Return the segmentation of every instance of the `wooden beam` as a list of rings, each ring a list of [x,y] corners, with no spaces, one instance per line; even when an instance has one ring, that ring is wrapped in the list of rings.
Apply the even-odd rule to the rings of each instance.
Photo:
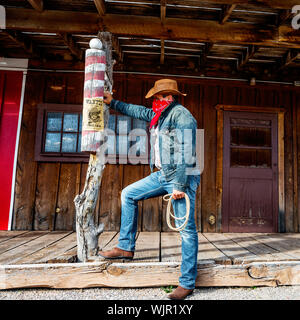
[[[106,8],[104,0],[94,0],[94,3],[97,9],[100,16],[104,16],[106,12]]]
[[[161,0],[160,5],[160,17],[162,25],[165,25],[166,17],[166,6],[167,0]]]
[[[294,16],[294,15],[291,10],[285,9],[283,11],[282,9],[277,18],[277,26],[280,26],[284,24],[287,20],[293,16]]]
[[[250,45],[247,49],[247,53],[246,53],[245,57],[244,57],[239,61],[237,66],[237,70],[240,71],[242,67],[244,67],[255,54],[258,50],[259,49],[258,47],[254,45]]]
[[[249,2],[250,3],[257,6],[262,8],[263,9],[265,7],[277,9],[291,9],[294,5],[298,5],[299,4],[299,0],[283,0],[285,1],[279,0],[256,0],[252,1],[246,0],[205,0],[205,3],[210,4],[231,5],[235,4],[236,5],[249,5]],[[201,4],[202,1],[188,0],[189,1],[185,1],[185,5],[192,5]],[[173,1],[175,2],[182,3],[182,1]]]
[[[207,58],[208,55],[213,46],[213,44],[214,43],[210,42],[205,44],[205,48],[201,56],[200,66],[204,66],[206,64]]]
[[[233,5],[231,4],[240,5],[255,5],[259,8],[264,9],[264,8],[285,9],[291,9],[295,5],[299,4],[299,0],[250,0],[252,1],[246,0],[207,0],[203,1],[199,0],[172,0],[172,5],[176,5],[195,6],[200,5],[204,8],[205,4],[209,4],[216,5],[214,4],[224,5]],[[141,2],[149,4],[159,4],[161,0],[131,0],[129,2]],[[119,0],[117,1],[122,2],[128,2],[129,0]]]
[[[127,288],[178,285],[178,278],[180,275],[180,262],[116,263],[94,261],[96,262],[78,263],[57,263],[35,264],[5,265],[0,265],[0,290],[23,288],[45,287],[50,288],[76,288],[109,287]],[[214,264],[213,260],[204,262],[198,263],[196,285],[201,287],[240,286],[244,287],[265,286],[300,285],[300,267],[298,261],[288,261],[254,262],[245,264],[229,265]]]
[[[19,46],[21,47],[29,54],[33,57],[40,57],[40,50],[33,44],[32,40],[24,36],[21,32],[17,31],[7,30],[2,30],[2,34],[6,35],[8,37],[13,41]]]
[[[165,54],[165,50],[164,41],[165,40],[161,39],[161,51],[160,60],[160,64],[162,65],[164,64]]]
[[[230,5],[225,5],[223,8],[222,13],[221,11],[220,23],[221,25],[225,23],[229,18],[233,10],[235,9],[236,5],[237,4],[232,4]]]
[[[300,58],[300,54],[299,50],[295,50],[291,49],[292,50],[288,50],[286,54],[284,56],[280,65],[275,68],[276,71],[281,71],[282,69],[286,67],[297,59],[299,59]]]
[[[39,14],[32,10],[24,9],[7,8],[7,29],[11,29],[41,32],[55,32],[78,33],[82,34],[89,33],[96,33],[105,26],[112,34],[120,35],[146,37],[151,37],[160,39],[183,40],[188,40],[200,42],[217,42],[246,44],[252,44],[277,47],[300,48],[300,35],[298,30],[294,30],[291,26],[281,26],[279,27],[265,26],[263,30],[255,25],[234,23],[230,22],[222,25],[215,21],[207,21],[176,18],[166,18],[166,23],[164,27],[161,24],[160,18],[147,16],[133,16],[127,15],[107,14],[100,20],[98,14],[82,12],[58,11],[45,11]]]
[[[28,1],[31,5],[36,11],[41,12],[43,11],[43,0],[28,0]]]
[[[115,51],[117,56],[117,60],[119,63],[123,63],[124,54],[120,45],[118,38],[116,36],[112,36],[112,44],[113,48]]]
[[[77,59],[81,61],[83,57],[83,51],[79,48],[74,39],[72,36],[72,35],[65,33],[58,33],[57,35],[63,40],[64,44],[68,47],[70,51]]]

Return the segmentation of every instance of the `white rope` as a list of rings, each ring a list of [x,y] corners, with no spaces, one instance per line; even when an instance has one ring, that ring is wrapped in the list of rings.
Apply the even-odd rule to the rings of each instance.
[[[171,207],[172,201],[171,203],[172,198],[172,194],[167,194],[163,196],[163,200],[168,202],[166,216],[167,224],[170,229],[176,231],[180,231],[184,229],[188,221],[190,212],[190,200],[187,194],[185,192],[186,208],[186,212],[185,216],[181,217],[175,217],[171,212]],[[172,226],[171,221],[171,217],[172,217],[176,220],[181,220],[185,219],[183,223],[178,227],[177,228]]]

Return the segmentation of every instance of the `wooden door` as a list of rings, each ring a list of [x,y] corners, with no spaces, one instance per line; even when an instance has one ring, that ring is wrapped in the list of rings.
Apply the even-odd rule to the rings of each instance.
[[[222,232],[277,232],[278,200],[278,168],[277,115],[273,114],[248,112],[240,112],[224,111],[224,118],[223,183]]]
[[[7,230],[8,228],[10,208],[13,205],[11,201],[11,194],[12,190],[14,162],[19,113],[21,92],[23,73],[19,71],[0,71],[0,155],[0,179],[1,183],[0,190],[0,230]]]

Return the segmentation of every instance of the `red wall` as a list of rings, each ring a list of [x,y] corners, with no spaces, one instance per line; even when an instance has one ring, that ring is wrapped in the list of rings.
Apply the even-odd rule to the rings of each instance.
[[[19,114],[23,72],[17,71],[0,71],[0,230],[7,230],[8,228],[11,194],[14,159]]]

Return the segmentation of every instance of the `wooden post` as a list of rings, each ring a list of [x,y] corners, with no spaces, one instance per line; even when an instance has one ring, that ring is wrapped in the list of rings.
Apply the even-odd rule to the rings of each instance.
[[[95,210],[102,178],[103,171],[105,167],[105,151],[102,147],[106,135],[104,130],[107,126],[109,115],[109,110],[103,101],[103,96],[104,90],[112,91],[111,38],[111,34],[104,32],[99,34],[102,38],[102,42],[97,38],[90,40],[90,49],[86,49],[84,92],[82,134],[81,151],[90,152],[90,158],[84,188],[81,194],[76,196],[74,200],[76,211],[77,252],[77,260],[81,262],[85,262],[91,257],[97,255],[99,235],[104,231],[104,224],[95,225]]]

